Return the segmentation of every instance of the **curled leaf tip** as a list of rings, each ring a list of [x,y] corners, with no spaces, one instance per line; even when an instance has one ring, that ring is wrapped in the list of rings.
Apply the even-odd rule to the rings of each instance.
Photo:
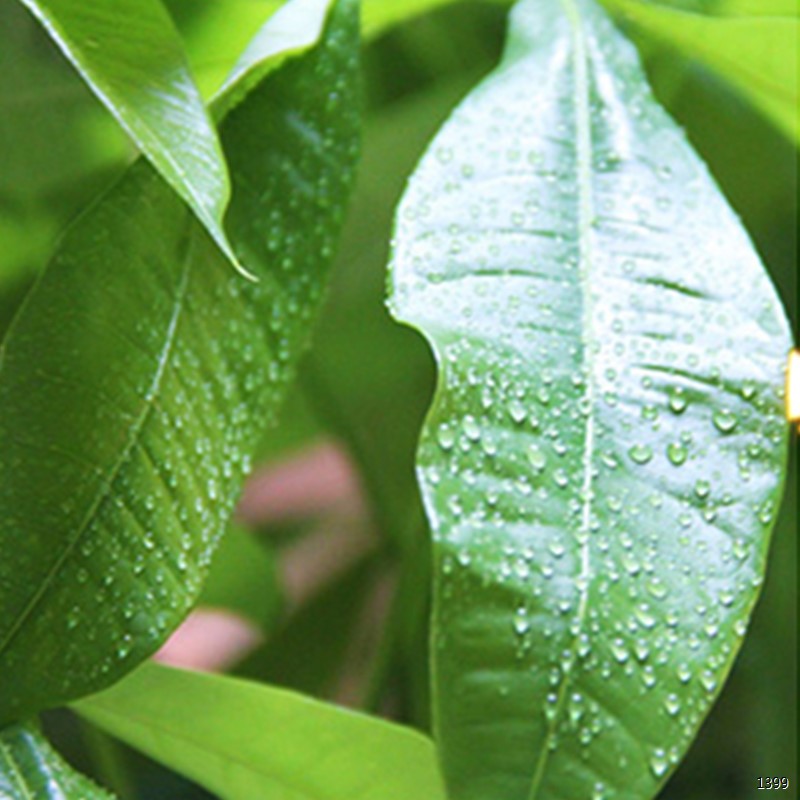
[[[247,270],[239,260],[232,257],[231,261],[236,271],[246,279],[255,284],[261,283],[259,277]]]

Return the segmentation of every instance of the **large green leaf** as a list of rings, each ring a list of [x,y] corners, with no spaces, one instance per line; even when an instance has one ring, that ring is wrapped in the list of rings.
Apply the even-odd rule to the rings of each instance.
[[[445,800],[431,741],[409,729],[315,701],[291,692],[228,677],[184,672],[148,664],[105,693],[80,701],[77,711],[113,735],[200,783],[224,800],[342,800],[356,797],[360,800]]]
[[[225,253],[236,261],[223,227],[223,219],[230,193],[228,174],[216,132],[191,75],[181,42],[170,17],[160,0],[117,0],[113,3],[82,0],[21,0],[38,18],[97,95],[167,181],[192,208]]]
[[[700,0],[666,3],[645,2],[641,0],[605,0],[606,4],[642,30],[679,49],[717,72],[796,142],[800,143],[800,125],[798,121],[798,61],[800,42],[800,9],[795,1],[770,3],[759,0]]]
[[[357,151],[357,8],[352,0],[338,0],[320,44],[267,77],[225,118],[220,130],[235,184],[228,227],[240,258],[261,279],[256,286],[234,274],[201,225],[146,161],[140,161],[69,233],[10,330],[0,353],[0,560],[0,721],[13,720],[108,685],[156,649],[196,599],[212,550],[228,519],[261,430],[274,416],[310,330],[342,218]],[[314,13],[326,15],[329,2],[317,0]]]
[[[60,800],[111,800],[111,795],[71,768],[52,748],[39,731],[27,726],[13,725],[0,732],[0,796],[5,800],[36,800],[40,798],[56,798]]]
[[[728,675],[763,579],[770,529],[779,501],[786,451],[782,388],[789,333],[779,301],[745,233],[684,136],[652,98],[633,49],[591,0],[523,0],[513,13],[506,55],[500,68],[462,104],[432,143],[398,208],[390,304],[396,317],[424,331],[440,363],[439,385],[418,452],[418,473],[435,540],[434,716],[444,770],[454,800],[652,797],[680,760]]]

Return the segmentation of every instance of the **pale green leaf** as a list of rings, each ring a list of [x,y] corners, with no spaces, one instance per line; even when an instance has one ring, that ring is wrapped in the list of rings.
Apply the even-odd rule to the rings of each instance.
[[[796,142],[800,142],[798,68],[800,53],[800,12],[795,1],[792,11],[781,2],[766,3],[729,0],[716,4],[706,2],[686,3],[686,10],[661,3],[648,3],[641,0],[605,0],[606,4],[639,29],[680,50],[716,72]]]
[[[322,703],[288,691],[229,677],[179,671],[148,664],[108,691],[81,701],[75,710],[107,732],[203,785],[223,800],[389,800],[445,800],[431,741],[421,734],[384,721]]]
[[[357,5],[351,0],[338,0],[319,45],[286,63],[249,92],[220,125],[235,188],[228,220],[231,237],[245,264],[261,278],[257,286],[236,275],[195,217],[146,161],[141,160],[72,228],[9,331],[0,354],[0,625],[0,721],[16,720],[111,684],[157,648],[195,602],[215,545],[228,520],[261,433],[276,414],[310,332],[342,220],[358,148]]]
[[[422,330],[431,343],[439,365],[438,387],[418,452],[418,473],[434,537],[436,583],[433,627],[434,718],[444,771],[453,800],[561,800],[653,797],[685,753],[726,679],[763,581],[770,531],[780,498],[786,449],[782,374],[791,339],[780,302],[744,230],[680,130],[651,97],[635,51],[591,0],[523,0],[513,12],[506,54],[500,68],[465,100],[429,147],[398,209],[391,279],[391,307],[396,317]]]

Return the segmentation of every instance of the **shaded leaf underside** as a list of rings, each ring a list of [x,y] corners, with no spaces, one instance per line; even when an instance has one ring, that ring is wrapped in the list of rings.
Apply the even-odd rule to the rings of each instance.
[[[435,540],[434,681],[436,728],[446,777],[454,800],[652,797],[685,752],[730,669],[762,580],[771,522],[779,500],[786,441],[782,407],[783,363],[791,342],[779,301],[746,235],[684,136],[651,97],[633,49],[589,0],[530,0],[514,9],[504,64],[462,104],[431,145],[397,210],[391,305],[396,316],[426,333],[438,358],[440,381],[418,453],[419,477]]]

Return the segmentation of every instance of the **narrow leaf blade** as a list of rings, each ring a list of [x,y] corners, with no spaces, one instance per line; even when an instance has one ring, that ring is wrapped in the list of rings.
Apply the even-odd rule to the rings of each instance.
[[[0,355],[0,608],[0,721],[19,719],[110,684],[155,650],[195,602],[214,547],[226,525],[263,427],[274,419],[311,329],[344,212],[358,148],[357,6],[350,0],[341,0],[334,7],[319,46],[283,65],[231,111],[220,127],[235,186],[229,218],[232,239],[260,281],[256,286],[237,277],[195,218],[146,161],[141,161],[71,230],[9,332]]]
[[[186,201],[224,252],[236,261],[224,230],[223,219],[230,195],[228,172],[217,134],[192,77],[179,35],[160,0],[117,0],[113,4],[73,0],[21,0],[44,26],[95,93],[174,190]]]
[[[295,693],[229,677],[179,671],[147,664],[110,690],[79,702],[75,710],[108,732],[203,785],[224,800],[269,800],[279,797],[289,800],[339,800],[355,796],[363,800],[407,800],[412,797],[445,800],[431,741],[409,729],[315,701]]]
[[[29,726],[14,725],[0,731],[0,796],[5,800],[30,800],[34,798],[57,798],[61,800],[112,800],[112,795],[98,787],[87,778],[73,770],[52,748],[39,731]]]
[[[652,98],[633,49],[590,0],[524,0],[514,9],[504,63],[454,112],[425,155],[398,209],[391,279],[391,307],[398,318],[422,330],[439,361],[439,384],[418,452],[418,474],[434,537],[436,573],[433,654],[436,729],[446,778],[453,800],[653,797],[687,749],[729,672],[763,579],[770,530],[780,497],[786,451],[782,388],[789,332],[778,298],[745,233],[684,136]]]

